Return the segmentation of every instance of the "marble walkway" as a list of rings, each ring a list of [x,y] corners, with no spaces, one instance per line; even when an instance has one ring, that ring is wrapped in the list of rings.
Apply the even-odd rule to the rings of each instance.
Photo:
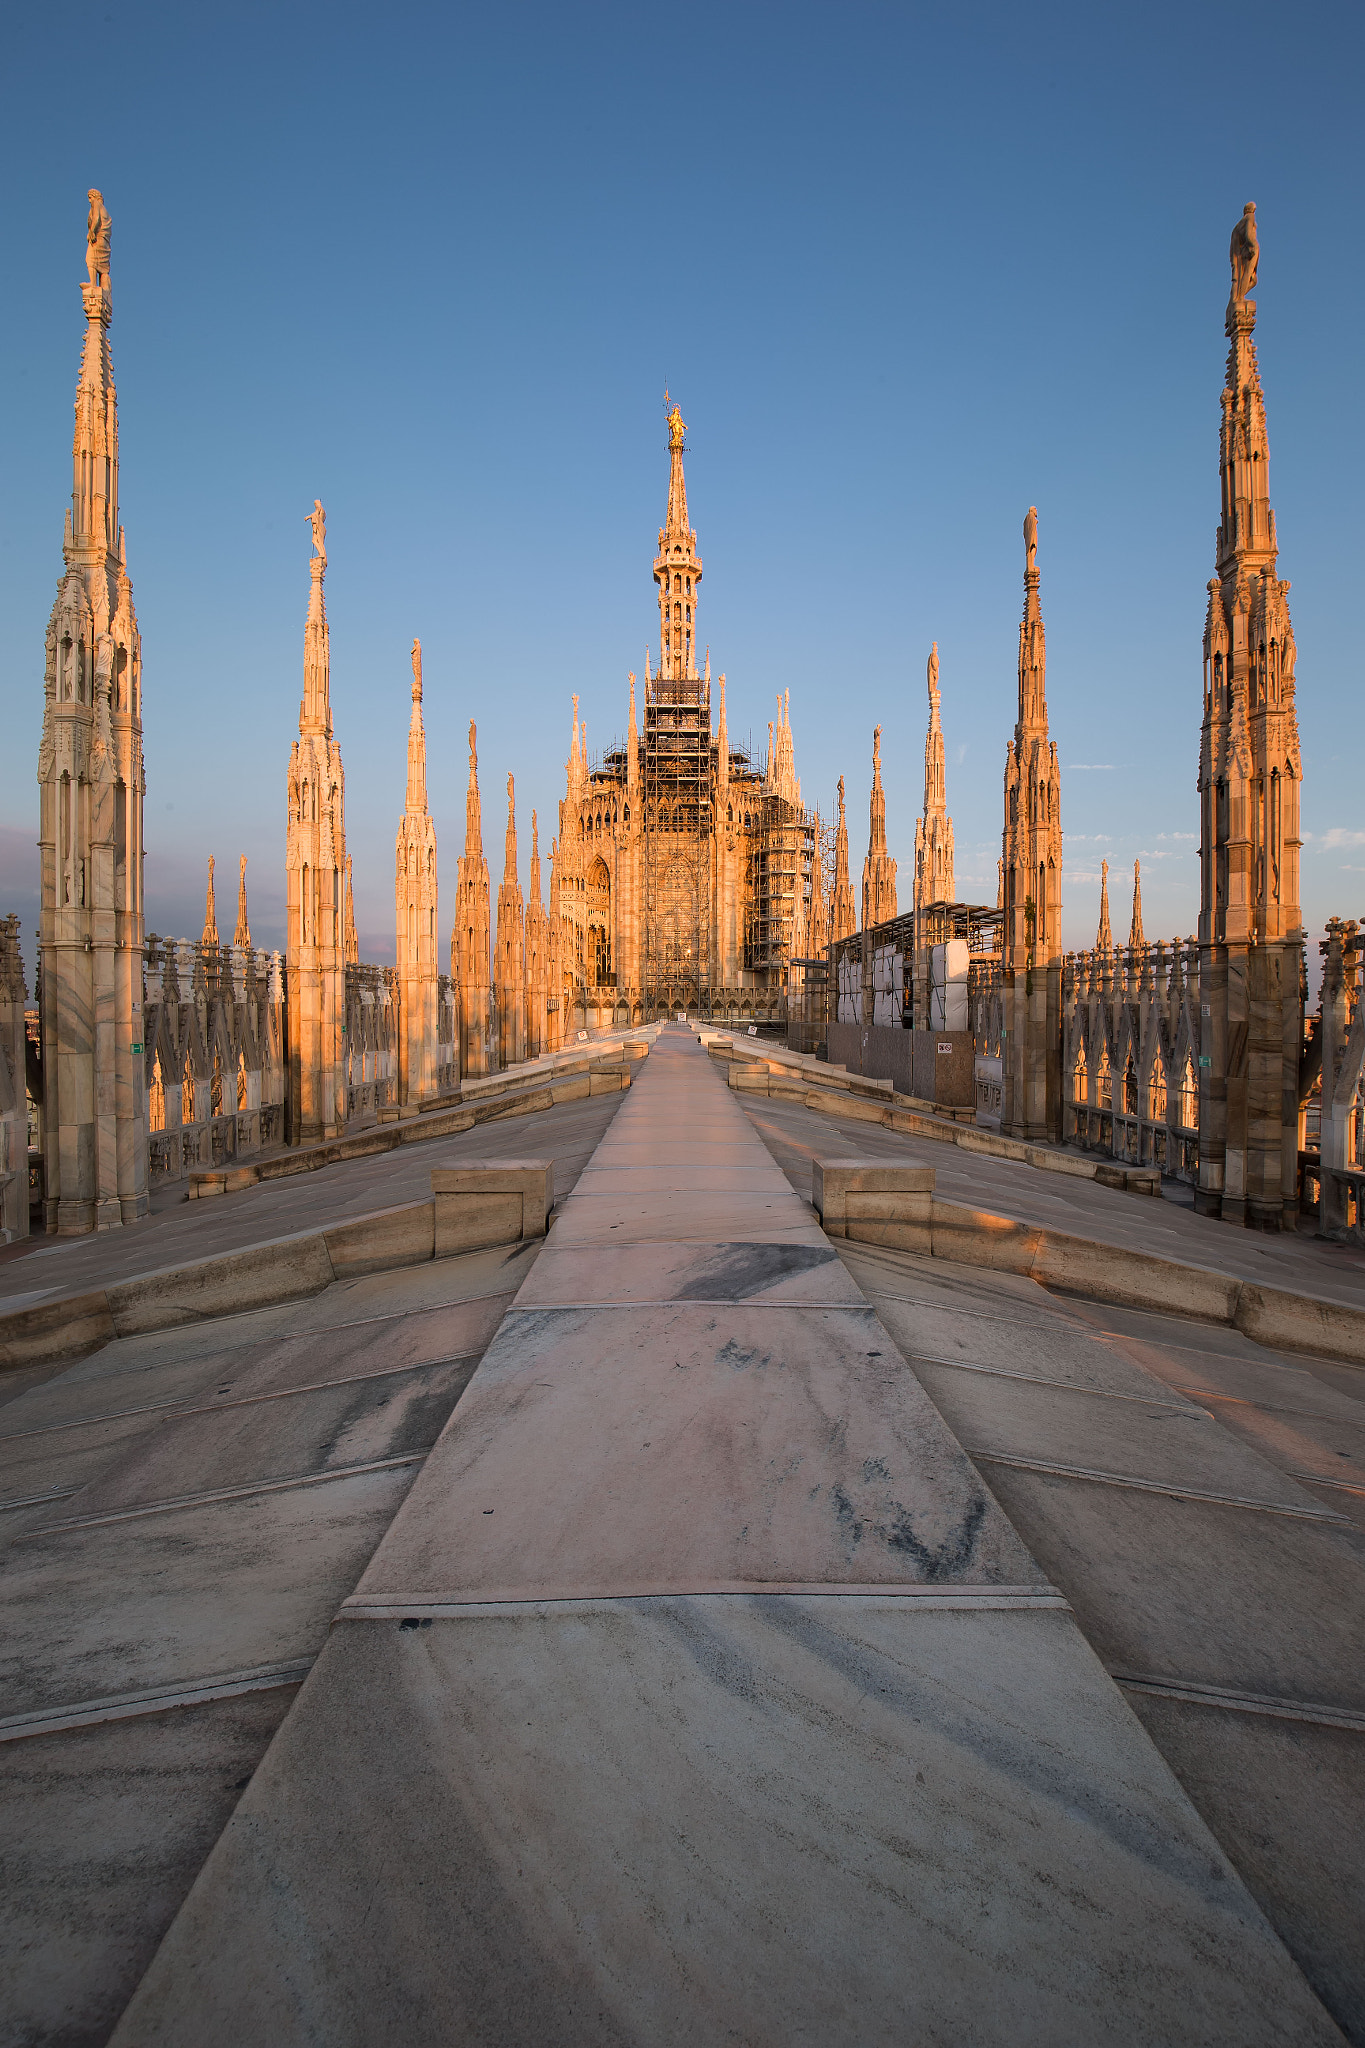
[[[689,1033],[665,1031],[600,1143],[123,2017],[116,2043],[365,2042],[752,2043],[1327,2043],[1341,2038],[846,1268]]]

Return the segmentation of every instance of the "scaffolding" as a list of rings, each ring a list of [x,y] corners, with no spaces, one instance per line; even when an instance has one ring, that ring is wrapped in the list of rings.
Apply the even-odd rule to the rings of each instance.
[[[750,844],[747,879],[748,923],[745,966],[772,986],[782,986],[797,943],[803,943],[808,920],[813,862],[816,856],[814,820],[799,804],[768,791],[760,798],[758,831]]]
[[[712,970],[711,905],[714,858],[714,769],[709,680],[694,678],[650,679],[646,687],[642,757],[643,842],[642,995],[646,1020],[683,1010],[710,1015]]]

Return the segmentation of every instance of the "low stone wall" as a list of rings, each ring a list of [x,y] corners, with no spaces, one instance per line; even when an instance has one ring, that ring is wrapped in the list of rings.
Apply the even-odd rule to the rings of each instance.
[[[813,1164],[813,1203],[829,1235],[1018,1275],[1094,1299],[1229,1325],[1266,1347],[1365,1364],[1365,1310],[1240,1280],[1230,1275],[945,1202],[933,1193],[934,1171],[920,1163],[817,1157]]]
[[[476,1162],[432,1175],[433,1199],[376,1212],[318,1231],[278,1239],[0,1316],[0,1371],[78,1359],[118,1338],[179,1326],[314,1295],[336,1281],[489,1247],[545,1237],[553,1198],[553,1160]]]

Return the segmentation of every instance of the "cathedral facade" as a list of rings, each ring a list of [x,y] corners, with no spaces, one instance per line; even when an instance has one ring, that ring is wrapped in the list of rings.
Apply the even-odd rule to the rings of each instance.
[[[714,710],[709,655],[699,664],[698,613],[703,566],[688,516],[684,467],[685,425],[675,405],[669,416],[670,491],[653,570],[659,608],[658,667],[646,656],[642,701],[630,674],[627,736],[593,761],[574,698],[573,732],[552,863],[551,910],[558,919],[558,1003],[567,1022],[576,1011],[624,1010],[632,1022],[685,1008],[719,1016],[762,1011],[785,998],[788,960],[801,955],[807,939],[818,844],[817,822],[803,805],[795,769],[789,698],[779,698],[765,757],[757,761],[728,735],[725,675],[719,675]]]

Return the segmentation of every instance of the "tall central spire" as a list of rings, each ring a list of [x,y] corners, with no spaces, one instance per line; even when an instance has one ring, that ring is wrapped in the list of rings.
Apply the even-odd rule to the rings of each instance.
[[[668,414],[670,465],[670,482],[666,522],[659,532],[659,550],[652,572],[659,589],[660,619],[660,677],[664,680],[696,680],[696,615],[702,564],[696,549],[696,536],[689,526],[683,461],[686,427],[676,403]]]

